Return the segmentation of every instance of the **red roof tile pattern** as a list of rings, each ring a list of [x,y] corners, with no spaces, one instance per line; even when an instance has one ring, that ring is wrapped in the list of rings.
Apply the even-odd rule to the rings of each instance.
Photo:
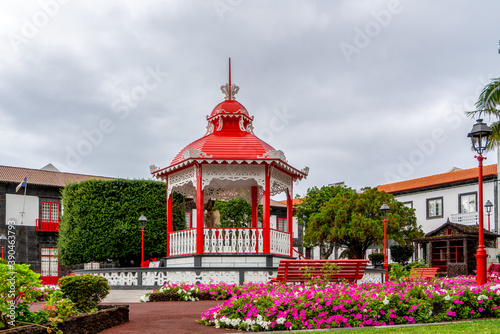
[[[79,174],[59,172],[36,169],[23,168],[6,166],[0,166],[0,182],[11,182],[20,183],[26,176],[28,185],[32,184],[59,187],[63,187],[70,182],[78,182],[90,179],[110,180],[115,178]]]
[[[384,191],[387,193],[399,193],[401,192],[438,186],[442,185],[462,182],[472,180],[478,180],[478,167],[474,168],[454,171],[425,177],[378,186],[377,189],[380,191]],[[497,163],[483,167],[483,177],[496,176],[497,174]]]
[[[303,198],[294,198],[292,201],[292,205],[297,205],[302,203],[303,202]],[[283,200],[281,201],[280,202],[286,205],[287,204],[287,200]]]

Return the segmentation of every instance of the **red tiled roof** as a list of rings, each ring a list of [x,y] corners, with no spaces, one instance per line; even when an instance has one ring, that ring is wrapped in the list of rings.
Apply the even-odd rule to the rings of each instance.
[[[45,170],[24,168],[5,166],[0,166],[0,182],[11,182],[20,183],[26,176],[28,185],[31,184],[43,185],[59,187],[64,187],[69,182],[77,182],[89,179],[100,179],[104,180],[109,179],[113,179],[115,178],[97,176],[78,174],[58,172]]]
[[[468,169],[449,172],[425,177],[404,181],[384,185],[380,185],[377,187],[379,191],[384,191],[387,193],[397,193],[406,191],[438,186],[448,184],[473,180],[478,178],[478,167]],[[497,164],[483,166],[483,177],[493,176],[497,175]]]
[[[303,202],[303,198],[294,198],[292,201],[292,205],[302,204],[301,203]],[[281,201],[280,202],[286,205],[287,204],[287,200],[283,200]]]

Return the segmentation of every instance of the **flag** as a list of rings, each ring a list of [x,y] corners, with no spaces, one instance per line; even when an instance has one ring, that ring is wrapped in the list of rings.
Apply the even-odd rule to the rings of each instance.
[[[20,188],[25,187],[26,187],[27,182],[27,178],[26,176],[16,188],[16,193],[18,192]]]

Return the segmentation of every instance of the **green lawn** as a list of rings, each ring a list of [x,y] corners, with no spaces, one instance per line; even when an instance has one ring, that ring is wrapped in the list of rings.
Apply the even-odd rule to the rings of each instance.
[[[443,334],[454,333],[466,333],[475,334],[500,333],[500,319],[496,319],[492,320],[485,320],[465,321],[457,322],[441,325],[436,325],[408,326],[393,328],[372,327],[368,328],[357,328],[353,330],[353,333],[358,334],[389,334],[387,333],[394,334],[396,333],[401,334],[416,333],[420,334],[433,333]],[[335,330],[333,331],[327,331],[331,333],[339,331]],[[308,332],[312,334],[316,332]]]

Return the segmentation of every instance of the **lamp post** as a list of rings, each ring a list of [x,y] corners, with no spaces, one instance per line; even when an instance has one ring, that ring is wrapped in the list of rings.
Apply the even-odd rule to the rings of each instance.
[[[490,220],[491,212],[493,205],[489,199],[485,204],[484,206],[486,210],[488,217],[488,231],[491,231],[490,226]]]
[[[380,210],[384,219],[383,221],[384,223],[384,259],[385,279],[386,283],[389,279],[389,274],[387,258],[387,214],[390,209],[388,205],[384,202],[381,207]]]
[[[2,244],[1,248],[2,252],[2,259],[4,259],[4,248],[3,244],[7,239],[7,238],[3,233],[0,237],[0,241]]]
[[[473,148],[478,155],[474,157],[478,159],[478,208],[483,208],[483,179],[482,162],[486,159],[482,155],[486,148],[492,131],[487,124],[482,122],[482,119],[478,119],[471,131],[468,135],[471,139]],[[476,283],[479,285],[484,285],[487,279],[486,270],[486,260],[487,256],[484,245],[484,233],[483,214],[482,211],[479,215],[479,226],[478,247],[476,255],[477,268],[476,269],[477,274],[476,279]]]
[[[141,251],[141,267],[144,267],[144,236],[145,228],[147,221],[147,219],[142,213],[138,220],[141,231],[142,236]]]

